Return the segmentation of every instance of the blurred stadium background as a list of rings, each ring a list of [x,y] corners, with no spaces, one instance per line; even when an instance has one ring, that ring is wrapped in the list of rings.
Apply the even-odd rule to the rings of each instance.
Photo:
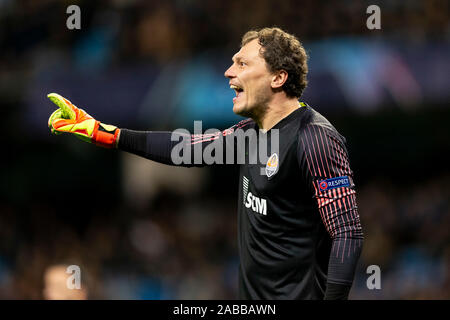
[[[192,130],[194,120],[203,120],[203,128],[226,128],[240,119],[232,113],[232,93],[223,75],[239,45],[242,34],[249,29],[267,26],[279,26],[299,36],[310,55],[309,85],[303,99],[331,120],[348,141],[352,166],[356,176],[358,206],[365,235],[365,242],[351,295],[351,299],[450,299],[450,178],[448,154],[450,143],[450,37],[449,2],[444,0],[386,1],[275,1],[263,0],[219,1],[181,0],[159,1],[122,0],[108,1],[0,0],[0,96],[2,153],[0,171],[0,299],[43,299],[46,285],[44,275],[51,266],[64,263],[79,265],[91,299],[233,299],[237,297],[237,257],[236,231],[237,169],[232,167],[189,169],[167,167],[123,153],[97,148],[67,136],[51,136],[46,120],[55,107],[45,97],[50,92],[60,93],[101,121],[130,129],[171,130],[182,127]],[[370,264],[381,267],[382,290],[368,290],[366,269]],[[71,3],[81,7],[81,30],[68,30],[66,9]],[[366,9],[372,3],[381,7],[381,30],[368,30]]]

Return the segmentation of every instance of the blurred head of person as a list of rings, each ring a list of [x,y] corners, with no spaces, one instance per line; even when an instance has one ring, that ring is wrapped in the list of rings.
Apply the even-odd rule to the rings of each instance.
[[[274,108],[296,105],[297,100],[299,99],[307,85],[307,77],[308,69],[306,52],[299,40],[294,36],[278,28],[264,28],[257,31],[249,31],[242,37],[241,48],[232,58],[233,64],[225,71],[225,76],[229,79],[230,87],[235,90],[236,96],[233,100],[233,112],[239,115],[250,117],[256,120],[260,119],[269,111]]]
[[[84,274],[80,273],[80,288],[78,289],[67,284],[71,281],[70,277],[72,276],[72,271],[67,272],[69,265],[65,264],[58,264],[47,267],[44,273],[44,282],[43,295],[44,299],[49,300],[86,300],[88,297],[88,289],[86,285],[86,281],[87,280],[83,279]]]

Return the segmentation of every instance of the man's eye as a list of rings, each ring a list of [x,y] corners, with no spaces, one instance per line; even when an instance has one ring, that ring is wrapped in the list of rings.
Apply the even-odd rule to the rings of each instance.
[[[244,62],[240,62],[239,64],[240,66],[244,66],[247,64]]]

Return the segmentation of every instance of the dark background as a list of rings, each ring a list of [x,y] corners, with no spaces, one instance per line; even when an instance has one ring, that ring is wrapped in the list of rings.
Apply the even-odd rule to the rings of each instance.
[[[188,169],[167,167],[121,152],[97,148],[69,136],[52,136],[47,127],[47,118],[56,107],[46,98],[47,93],[58,92],[102,122],[132,129],[160,130],[193,129],[193,120],[203,120],[203,129],[214,127],[223,129],[242,119],[232,113],[232,93],[223,74],[239,46],[241,36],[250,29],[268,26],[278,26],[298,36],[310,55],[309,85],[302,99],[328,118],[347,139],[351,163],[355,176],[357,199],[365,240],[351,295],[352,299],[450,299],[449,129],[450,109],[450,27],[447,1],[204,1],[195,0],[151,1],[130,0],[100,1],[2,0],[0,4],[0,140],[2,147],[0,174],[0,299],[42,299],[43,275],[46,268],[57,263],[80,264],[82,275],[89,275],[89,297],[104,299],[233,299],[237,297],[237,275],[238,261],[236,239],[237,168],[231,167]],[[66,9],[71,3],[81,7],[81,30],[68,30]],[[368,30],[366,7],[375,3],[381,8],[381,30]],[[370,264],[381,267],[381,290],[368,290],[366,269]]]

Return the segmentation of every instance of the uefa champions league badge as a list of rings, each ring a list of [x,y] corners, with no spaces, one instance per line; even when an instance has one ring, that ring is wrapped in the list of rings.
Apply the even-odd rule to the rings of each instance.
[[[269,178],[274,175],[277,171],[279,162],[278,155],[275,153],[273,153],[268,160],[266,166],[265,171],[268,178]]]

